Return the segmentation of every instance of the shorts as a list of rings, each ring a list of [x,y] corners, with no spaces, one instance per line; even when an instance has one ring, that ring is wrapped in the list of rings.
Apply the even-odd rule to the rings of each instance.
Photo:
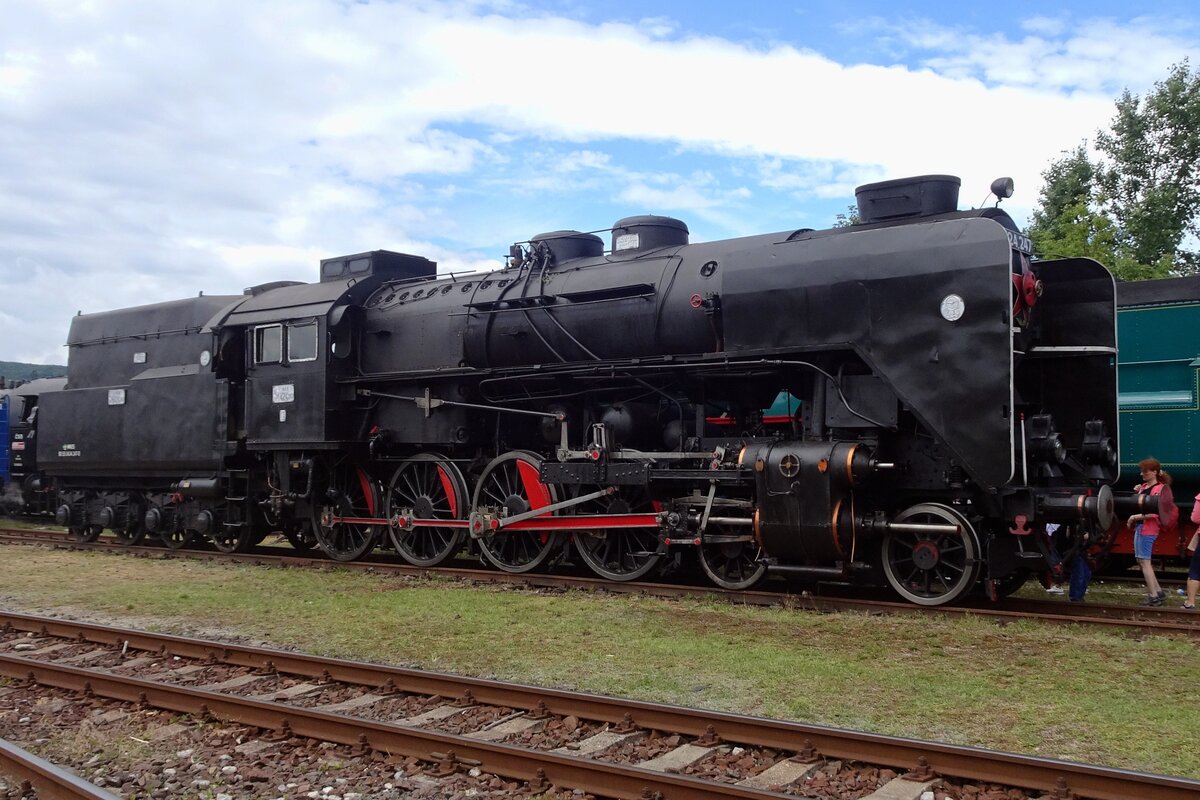
[[[1158,535],[1144,535],[1137,532],[1134,536],[1134,550],[1135,558],[1139,560],[1148,560],[1152,558],[1152,550]]]
[[[1190,564],[1188,576],[1189,580],[1200,581],[1200,547],[1193,554]]]

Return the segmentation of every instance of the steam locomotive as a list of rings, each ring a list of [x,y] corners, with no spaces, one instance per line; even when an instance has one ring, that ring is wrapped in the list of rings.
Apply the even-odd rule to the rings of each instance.
[[[1085,258],[1030,262],[1030,243],[999,207],[957,211],[959,179],[935,174],[859,187],[856,224],[825,230],[804,229],[695,244],[682,220],[640,215],[616,222],[609,241],[573,230],[551,231],[513,245],[502,269],[478,274],[438,274],[435,263],[419,256],[376,251],[323,260],[318,283],[273,282],[234,296],[207,296],[79,316],[70,324],[68,386],[40,396],[36,457],[58,489],[56,520],[85,541],[108,529],[128,543],[152,533],[177,548],[201,536],[223,551],[246,550],[274,530],[339,560],[357,559],[385,541],[412,565],[435,566],[469,549],[500,570],[525,573],[571,558],[611,580],[632,580],[695,561],[717,586],[744,590],[770,574],[886,584],[914,604],[950,604],[978,585],[999,597],[1051,563],[1041,531],[1045,522],[1108,529],[1133,498],[1117,498],[1108,486],[1118,475],[1114,281],[1102,265]],[[775,397],[787,397],[784,412],[763,417]],[[1011,180],[992,184],[998,198],[1011,195]]]

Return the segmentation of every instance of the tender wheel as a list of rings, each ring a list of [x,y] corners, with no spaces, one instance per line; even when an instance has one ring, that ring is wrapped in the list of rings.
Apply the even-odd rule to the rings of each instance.
[[[144,536],[145,532],[144,526],[139,523],[135,524],[131,522],[130,526],[124,529],[115,529],[112,531],[121,545],[132,546],[140,543]]]
[[[499,456],[487,465],[477,483],[472,502],[472,515],[485,509],[501,510],[506,509],[509,516],[522,513],[557,502],[556,489],[539,481],[541,459],[531,452],[513,451]],[[478,541],[483,555],[486,560],[504,571],[520,573],[536,569],[544,564],[561,544],[561,537],[549,531],[501,531],[481,536]]]
[[[593,532],[577,532],[574,537],[576,550],[589,568],[599,576],[613,581],[625,581],[639,579],[658,567],[666,553],[656,529],[640,528],[600,530]],[[621,487],[615,494],[584,506],[580,513],[609,514],[645,513],[654,510],[649,497],[641,488]]]
[[[409,509],[417,519],[464,520],[467,509],[467,490],[464,478],[456,465],[440,455],[423,453],[402,464],[392,476],[386,496],[385,515],[389,520],[402,509]],[[431,567],[439,565],[451,558],[461,549],[465,535],[465,527],[417,527],[407,531],[390,525],[389,533],[392,544],[404,560],[416,566]]]
[[[123,506],[119,526],[113,528],[112,532],[120,544],[127,546],[132,546],[138,544],[146,534],[144,520],[146,509],[144,502],[136,496],[132,496]]]
[[[699,550],[699,556],[702,568],[709,579],[724,589],[738,591],[749,589],[761,581],[766,574],[767,566],[763,559],[762,550],[747,529],[736,530],[709,525]]]
[[[101,534],[103,530],[102,525],[87,524],[83,525],[69,526],[69,533],[74,540],[81,543],[87,543],[95,541]]]
[[[164,530],[160,532],[160,538],[165,546],[173,550],[179,550],[194,544],[199,535],[197,531],[191,529],[179,528],[173,528],[169,530]]]
[[[976,533],[968,521],[952,508],[939,504],[927,503],[911,507],[897,516],[895,522],[958,526],[959,533],[909,533],[888,531],[883,540],[883,568],[889,583],[902,597],[917,604],[933,606],[950,603],[961,597],[976,584],[980,568],[980,549]]]
[[[312,514],[312,526],[319,546],[331,558],[338,561],[351,561],[363,557],[374,547],[382,526],[360,523],[332,522],[333,517],[351,517],[375,519],[380,506],[378,488],[363,468],[347,464],[341,464],[331,468],[326,475],[314,475],[314,488],[317,493],[314,499]]]

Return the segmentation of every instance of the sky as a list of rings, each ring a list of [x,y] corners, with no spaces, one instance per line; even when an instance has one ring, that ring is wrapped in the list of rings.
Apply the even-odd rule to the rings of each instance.
[[[41,0],[0,0],[0,360],[65,364],[67,328],[73,315],[205,294],[238,294],[247,287],[273,280],[315,281],[320,258],[381,248],[424,255],[447,271],[498,267],[510,244],[557,229],[600,230],[631,214],[666,214],[686,221],[694,242],[833,224],[862,183],[932,172],[962,177],[961,208],[983,204],[992,178],[1012,176],[1017,193],[1003,204],[1023,225],[1037,201],[1042,172],[1053,159],[1106,127],[1122,90],[1145,94],[1178,61],[1200,62],[1200,5],[1178,0],[1145,5],[1105,0],[995,4],[936,2],[589,2],[585,0],[400,2],[328,0]]]

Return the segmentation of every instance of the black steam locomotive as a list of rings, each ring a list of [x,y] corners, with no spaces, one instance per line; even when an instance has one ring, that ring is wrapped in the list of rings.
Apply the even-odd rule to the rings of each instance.
[[[57,520],[82,540],[108,529],[131,543],[150,532],[176,548],[202,536],[224,551],[244,550],[274,530],[340,560],[358,559],[384,540],[413,565],[437,565],[470,547],[499,569],[523,573],[572,557],[610,580],[635,579],[694,559],[720,587],[747,588],[769,574],[887,583],[905,598],[929,606],[953,601],[979,584],[1000,595],[1050,563],[1040,531],[1046,521],[1107,528],[1115,521],[1116,413],[1114,280],[1102,266],[1085,258],[1030,263],[1030,243],[999,208],[957,211],[958,178],[926,176],[859,187],[857,224],[692,244],[684,222],[661,216],[629,217],[612,226],[611,248],[595,234],[556,230],[513,246],[504,268],[477,275],[438,275],[435,263],[417,256],[377,251],[321,261],[319,283],[273,283],[233,296],[209,296],[75,317],[71,327],[68,386],[39,398],[37,459],[58,487]],[[763,417],[777,396],[788,397],[786,413]],[[1008,197],[1011,181],[992,188]]]

